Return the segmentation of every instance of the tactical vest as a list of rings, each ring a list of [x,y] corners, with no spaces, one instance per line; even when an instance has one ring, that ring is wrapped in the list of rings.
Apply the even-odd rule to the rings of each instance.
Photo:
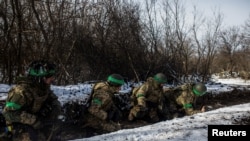
[[[114,94],[113,96],[114,90],[106,83],[108,82],[100,82],[98,83],[97,83],[93,86],[91,94],[91,102],[90,100],[91,104],[93,102],[93,98],[97,96],[97,95],[102,96],[104,96],[102,97],[106,100],[107,100],[111,101],[106,103],[108,105],[104,105],[102,106],[106,109],[107,107],[107,110],[110,106],[111,105],[113,104],[112,99],[113,101]]]
[[[153,104],[157,104],[162,100],[163,94],[163,93],[162,89],[157,86],[152,77],[149,77],[146,82],[142,85],[138,87],[133,88],[131,97],[132,103],[132,105],[136,105],[137,103],[137,99],[136,95],[140,89],[143,85],[147,85],[148,86],[148,90],[147,91],[144,95],[145,95],[147,101],[145,102]]]

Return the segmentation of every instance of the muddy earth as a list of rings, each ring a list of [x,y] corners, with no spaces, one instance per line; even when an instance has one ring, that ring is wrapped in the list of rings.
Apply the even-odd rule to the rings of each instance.
[[[209,93],[201,97],[197,100],[197,107],[201,107],[205,104],[207,111],[213,110],[224,107],[241,104],[248,103],[250,102],[250,90],[244,90],[234,89],[233,91],[229,92],[225,92],[218,94],[209,94]],[[87,127],[82,126],[80,126],[85,124],[80,121],[81,120],[76,120],[76,123],[67,125],[66,123],[65,126],[61,128],[62,130],[59,135],[62,141],[66,141],[66,140],[83,138],[104,134],[105,132],[95,130]],[[124,129],[140,127],[141,126],[149,125],[150,123],[143,121],[130,122],[125,119],[120,122]],[[243,119],[237,121],[236,120],[234,124],[245,125],[250,125],[250,116],[249,118]],[[70,107],[67,107],[73,111],[70,111],[74,113],[74,108],[77,109],[76,107],[78,107],[76,103],[76,105],[72,104],[73,105],[67,105]],[[74,118],[73,116],[72,119],[78,119],[77,114]],[[121,104],[120,107],[125,106],[124,102],[122,106]],[[123,110],[123,112],[128,112],[127,111],[127,110]],[[125,99],[128,97],[122,97]],[[122,102],[119,103],[122,104]],[[70,114],[73,115],[72,113]]]

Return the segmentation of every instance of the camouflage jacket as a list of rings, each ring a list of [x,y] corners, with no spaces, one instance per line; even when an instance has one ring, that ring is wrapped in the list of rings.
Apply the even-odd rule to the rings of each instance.
[[[192,115],[196,113],[200,113],[202,111],[198,110],[195,110],[195,108],[197,97],[192,91],[193,83],[188,83],[183,85],[182,85],[178,87],[166,92],[170,105],[170,110],[175,111],[184,111],[186,115]]]
[[[41,84],[37,84],[33,83],[30,79],[26,78],[24,78],[24,79],[20,81],[13,87],[9,90],[7,99],[6,100],[6,104],[3,111],[3,114],[5,118],[7,123],[12,123],[16,122],[24,124],[32,125],[38,118],[41,118],[41,111],[44,107],[48,107],[48,103],[50,105],[51,111],[50,110],[51,115],[46,115],[46,117],[55,118],[60,114],[61,110],[61,106],[56,95],[50,90],[50,86],[43,84],[41,87]]]
[[[133,103],[132,104],[133,106],[140,105],[144,107],[151,108],[158,108],[162,107],[164,95],[163,97],[163,88],[156,83],[153,79],[152,77],[149,77],[146,82],[139,87],[133,89],[131,98]]]
[[[113,100],[113,98],[117,88],[113,87],[112,87],[106,82],[98,82],[100,83],[96,83],[93,87],[91,96],[91,101],[90,105],[88,109],[88,112],[95,117],[102,120],[106,120],[108,116],[108,111],[113,110],[111,109],[115,107]]]

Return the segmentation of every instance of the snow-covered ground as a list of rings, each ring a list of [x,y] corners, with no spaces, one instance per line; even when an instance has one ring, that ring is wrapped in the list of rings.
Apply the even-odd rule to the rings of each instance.
[[[250,116],[250,103],[246,104],[223,108],[212,111],[201,113],[191,116],[187,116],[182,118],[178,118],[161,122],[155,124],[142,127],[139,128],[122,130],[115,132],[92,137],[90,138],[86,138],[74,140],[75,141],[126,141],[183,141],[208,141],[208,125],[230,125],[234,124],[235,120],[245,117]]]
[[[234,125],[236,121],[242,118],[250,117],[250,103],[246,103],[248,104],[244,104],[228,107],[222,108],[215,110],[197,114],[192,116],[186,116],[182,118],[178,118],[171,120],[164,121],[151,125],[141,127],[133,129],[125,129],[117,131],[112,133],[100,135],[88,138],[78,139],[73,141],[100,141],[104,140],[111,141],[124,141],[122,140],[131,141],[182,141],[208,141],[208,125]],[[64,86],[51,86],[52,90],[57,94],[62,105],[70,101],[77,101],[81,100],[86,99],[91,90],[92,84],[83,83],[83,84],[72,85]],[[250,89],[250,81],[246,81],[239,79],[215,79],[216,83],[207,84],[208,91],[214,94],[225,91],[232,91],[234,86],[241,87],[246,89]],[[0,100],[6,99],[6,93],[10,88],[11,86],[4,84],[0,84]],[[125,93],[131,89],[126,85],[122,87],[121,93]],[[248,134],[250,134],[250,125],[240,125],[243,126],[248,126]]]

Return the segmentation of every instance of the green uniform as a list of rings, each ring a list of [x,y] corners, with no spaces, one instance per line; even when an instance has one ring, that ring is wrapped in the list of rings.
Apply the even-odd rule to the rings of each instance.
[[[132,100],[132,109],[130,110],[129,119],[129,120],[133,120],[135,118],[139,119],[143,119],[152,122],[157,122],[160,120],[159,115],[167,117],[167,113],[164,104],[165,99],[164,98],[163,91],[163,87],[159,84],[151,77],[149,77],[146,82],[139,87],[133,89],[131,98]]]
[[[167,98],[169,101],[170,105],[169,110],[170,108],[171,113],[174,117],[179,115],[183,116],[184,115],[192,115],[198,113],[202,112],[201,111],[195,109],[196,101],[198,96],[197,96],[193,93],[192,88],[194,84],[190,83],[188,83],[183,85],[182,85],[172,90],[167,91],[166,94]]]
[[[40,84],[35,83],[28,78],[24,78],[18,82],[15,86],[11,88],[8,94],[5,107],[3,111],[3,114],[6,120],[7,125],[9,125],[11,132],[13,132],[13,136],[20,140],[30,140],[28,139],[35,140],[38,138],[42,138],[33,134],[37,132],[33,127],[36,126],[35,128],[40,128],[39,126],[45,124],[40,122],[44,120],[52,120],[56,119],[61,112],[61,106],[58,100],[56,95],[50,90],[50,86],[45,84]]]
[[[91,99],[91,103],[88,109],[88,112],[85,116],[86,126],[92,127],[93,128],[102,130],[108,132],[112,132],[121,129],[119,124],[115,123],[116,120],[114,118],[118,116],[122,116],[120,111],[119,111],[114,103],[113,99],[114,95],[117,91],[117,87],[111,86],[106,82],[99,82],[94,85],[92,90]]]

